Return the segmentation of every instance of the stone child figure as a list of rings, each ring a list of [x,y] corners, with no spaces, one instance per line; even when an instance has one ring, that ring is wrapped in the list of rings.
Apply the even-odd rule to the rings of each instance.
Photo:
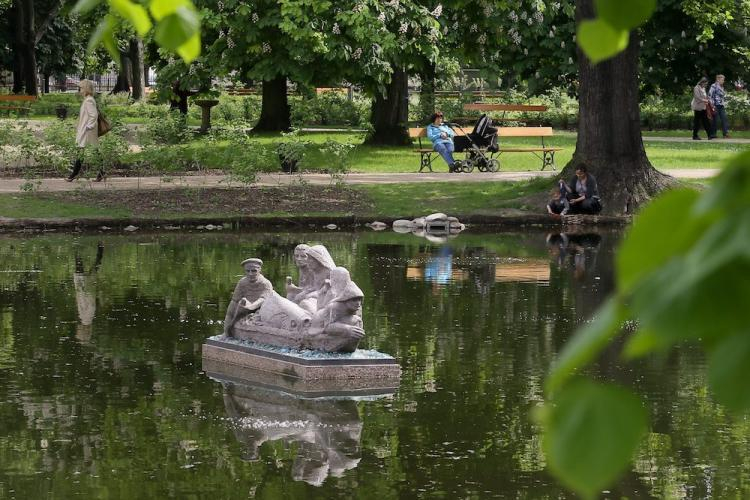
[[[306,343],[308,348],[329,351],[353,352],[365,334],[362,319],[359,315],[361,310],[363,294],[354,282],[348,281],[344,289],[330,302],[323,308],[318,310],[313,317]]]
[[[224,336],[232,336],[232,328],[239,319],[258,310],[267,296],[274,292],[271,283],[261,274],[262,260],[255,258],[249,258],[241,263],[245,271],[245,275],[238,283],[235,289],[228,307],[224,322]]]

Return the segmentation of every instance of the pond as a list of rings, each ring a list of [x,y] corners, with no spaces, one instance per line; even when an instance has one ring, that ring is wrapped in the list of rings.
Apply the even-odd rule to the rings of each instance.
[[[572,496],[547,473],[539,429],[530,415],[543,400],[543,378],[576,327],[589,319],[613,285],[613,255],[618,233],[551,235],[534,232],[463,235],[442,245],[412,236],[389,233],[163,233],[124,235],[0,236],[0,498],[417,498],[555,498]],[[363,314],[367,335],[361,346],[394,355],[402,365],[401,385],[394,395],[368,398],[303,399],[252,385],[221,383],[202,372],[201,347],[205,338],[220,333],[228,299],[242,271],[239,262],[252,255],[264,259],[264,275],[281,291],[286,275],[296,275],[291,251],[300,242],[325,243],[337,264],[348,268],[365,295]],[[708,396],[703,354],[686,345],[660,358],[623,366],[614,350],[605,352],[593,370],[596,376],[634,387],[648,402],[652,428],[639,450],[633,468],[605,497],[722,498],[750,494],[749,421],[731,417]]]

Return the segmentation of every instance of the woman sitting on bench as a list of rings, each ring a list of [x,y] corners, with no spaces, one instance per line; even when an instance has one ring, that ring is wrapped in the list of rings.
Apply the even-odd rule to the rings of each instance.
[[[449,172],[460,171],[459,164],[453,157],[453,153],[455,149],[453,139],[455,132],[447,125],[443,124],[444,116],[442,112],[438,111],[431,116],[431,123],[426,127],[427,136],[433,144],[433,149],[443,157],[449,167]]]
[[[587,172],[587,168],[580,164],[575,171],[575,175],[570,185],[560,178],[560,189],[565,191],[570,204],[570,214],[598,214],[602,208],[597,183],[595,177]]]

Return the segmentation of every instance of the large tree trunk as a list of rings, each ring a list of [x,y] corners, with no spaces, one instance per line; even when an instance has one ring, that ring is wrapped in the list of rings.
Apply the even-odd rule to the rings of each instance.
[[[132,83],[132,91],[131,95],[134,100],[139,100],[143,98],[145,93],[144,64],[144,50],[142,41],[137,37],[130,40],[129,47],[129,52],[131,64],[132,75],[131,79]]]
[[[290,109],[287,96],[287,80],[286,76],[279,76],[269,81],[263,81],[262,86],[262,105],[260,119],[253,129],[253,132],[266,131],[287,131],[291,128]]]
[[[23,92],[24,88],[24,59],[22,54],[23,40],[23,9],[19,0],[15,0],[9,12],[9,16],[8,25],[11,31],[11,48],[13,56],[12,73],[13,71],[13,82],[12,93],[17,94]]]
[[[430,118],[435,111],[435,87],[436,69],[434,63],[429,63],[426,69],[421,74],[420,105],[420,121],[424,123],[431,122]],[[449,119],[453,119],[456,117],[449,117]]]
[[[35,41],[36,37],[34,4],[34,0],[16,0],[15,3],[17,27],[20,31],[18,52],[22,60],[20,70],[20,74],[26,94],[31,95],[38,95],[37,68],[35,49]]]
[[[595,65],[591,64],[579,48],[578,53],[579,83],[579,121],[576,148],[572,158],[563,171],[566,180],[572,177],[576,168],[583,165],[596,177],[605,213],[626,213],[632,211],[671,184],[672,178],[657,171],[650,163],[646,155],[641,134],[637,75],[639,44],[635,30],[631,35],[629,47],[616,57]],[[593,0],[577,0],[576,17],[577,22],[594,17]]]
[[[367,140],[367,144],[386,145],[403,145],[411,143],[406,127],[408,120],[408,75],[402,68],[394,71],[386,90],[386,95],[377,94],[373,102],[371,116],[371,123],[374,130],[372,134]]]
[[[110,93],[130,93],[132,85],[132,66],[129,51],[127,50],[120,49],[120,66],[115,86]]]

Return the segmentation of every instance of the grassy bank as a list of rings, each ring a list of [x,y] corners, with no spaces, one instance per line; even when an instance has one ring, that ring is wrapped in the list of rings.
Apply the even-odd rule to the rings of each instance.
[[[541,200],[549,186],[549,179],[536,179],[531,181],[479,183],[432,183],[421,185],[370,185],[342,188],[316,186],[190,189],[184,188],[149,190],[112,190],[92,191],[82,190],[60,193],[43,192],[0,195],[0,215],[10,218],[119,218],[139,217],[173,219],[207,216],[215,217],[244,215],[269,216],[325,215],[332,216],[353,215],[373,217],[412,217],[434,212],[485,215],[498,214],[508,209],[527,209],[539,212],[543,207],[527,206],[529,197],[539,196]]]

